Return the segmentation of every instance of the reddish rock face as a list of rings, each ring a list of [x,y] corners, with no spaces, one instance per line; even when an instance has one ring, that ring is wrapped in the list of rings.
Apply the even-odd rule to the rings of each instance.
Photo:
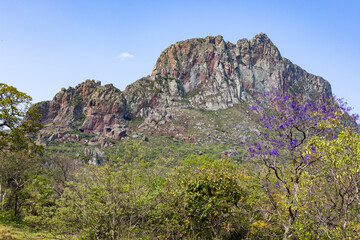
[[[95,131],[103,132],[105,126],[110,127],[120,123],[124,118],[125,109],[126,107],[125,100],[121,91],[111,85],[100,86],[101,84],[92,80],[88,80],[73,88],[63,89],[54,97],[52,101],[46,102],[42,102],[37,105],[42,115],[42,121],[45,125],[49,124],[58,126],[62,129],[71,128],[77,128],[85,133],[91,133]]]
[[[308,73],[282,56],[277,48],[265,34],[261,33],[255,36],[252,40],[242,39],[235,44],[225,42],[222,36],[191,39],[179,42],[170,46],[162,52],[156,63],[151,76],[143,78],[131,84],[122,92],[110,84],[104,86],[93,80],[87,80],[73,88],[63,89],[50,101],[38,103],[37,107],[42,115],[42,120],[45,125],[53,125],[62,129],[78,129],[86,133],[99,132],[116,139],[126,136],[126,122],[133,117],[138,116],[156,121],[168,121],[168,107],[183,107],[207,110],[215,110],[228,108],[236,104],[253,101],[254,97],[251,92],[261,92],[277,89],[284,92],[304,94],[306,98],[314,98],[320,94],[331,95],[331,88],[329,83],[322,78]]]
[[[214,110],[226,108],[241,102],[241,100],[248,101],[250,97],[247,92],[259,92],[270,91],[273,89],[278,89],[285,92],[306,94],[309,99],[321,93],[331,96],[331,88],[329,83],[322,78],[308,73],[288,60],[282,57],[278,49],[265,34],[262,33],[255,36],[252,40],[242,39],[235,44],[229,42],[225,42],[221,36],[185,40],[172,45],[162,52],[156,63],[152,75],[152,79],[158,79],[165,78],[178,80],[176,88],[170,88],[169,95],[174,98],[180,100],[189,94],[192,96],[190,100],[192,108],[198,106],[203,109]],[[201,94],[190,94],[193,91],[201,92]],[[170,87],[163,87],[166,89]]]

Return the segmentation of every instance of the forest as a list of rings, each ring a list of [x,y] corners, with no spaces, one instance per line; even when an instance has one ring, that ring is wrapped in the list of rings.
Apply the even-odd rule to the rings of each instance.
[[[251,110],[258,118],[261,133],[238,146],[247,154],[240,161],[209,155],[189,155],[183,158],[169,158],[149,156],[149,152],[140,140],[130,139],[122,140],[107,157],[103,164],[95,166],[69,157],[65,154],[50,151],[35,142],[42,125],[36,108],[31,107],[31,97],[11,86],[0,83],[0,233],[4,239],[22,239],[1,232],[1,230],[16,226],[35,234],[33,239],[230,239],[357,239],[360,234],[360,200],[359,196],[360,178],[360,137],[357,124],[358,116],[351,114],[350,110],[342,100],[320,97],[315,101],[308,101],[300,95],[284,95],[275,91],[265,94],[266,104],[258,102],[251,105]]]

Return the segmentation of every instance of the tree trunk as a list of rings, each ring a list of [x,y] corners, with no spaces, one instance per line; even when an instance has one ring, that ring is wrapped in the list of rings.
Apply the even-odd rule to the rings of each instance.
[[[15,217],[17,217],[19,213],[18,208],[18,196],[16,192],[15,194],[15,198],[14,209],[14,213]]]

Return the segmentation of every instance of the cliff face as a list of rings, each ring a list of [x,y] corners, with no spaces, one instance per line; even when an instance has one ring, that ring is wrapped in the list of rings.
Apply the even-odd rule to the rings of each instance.
[[[211,110],[225,109],[234,105],[254,101],[254,96],[250,93],[269,91],[275,88],[287,93],[301,93],[310,99],[322,94],[331,95],[331,86],[327,81],[320,77],[308,73],[282,56],[277,48],[265,34],[261,33],[255,36],[252,40],[242,39],[235,44],[225,42],[221,36],[191,39],[174,44],[163,51],[158,59],[150,77],[143,78],[131,84],[122,92],[111,85],[101,86],[100,82],[88,80],[78,85],[74,88],[63,89],[50,101],[38,103],[43,123],[63,129],[78,129],[86,133],[101,132],[110,137],[118,139],[125,135],[128,120],[136,116],[146,118],[145,122],[153,121],[168,120],[172,117],[171,110],[178,107]]]
[[[91,133],[95,131],[104,133],[116,139],[121,138],[121,133],[120,129],[124,127],[122,125],[126,116],[126,102],[124,96],[119,89],[115,88],[111,84],[103,86],[102,87],[100,81],[96,82],[92,80],[88,80],[73,88],[63,89],[50,101],[43,102],[36,104],[42,116],[42,121],[44,125],[57,127],[60,129],[69,129],[76,128],[85,133]]]
[[[249,92],[262,92],[277,89],[284,92],[295,93],[305,93],[309,99],[320,93],[331,95],[331,86],[327,81],[320,77],[308,73],[299,67],[293,64],[287,59],[282,57],[278,49],[264,33],[255,36],[252,40],[242,39],[235,44],[225,42],[221,36],[213,37],[207,37],[203,39],[191,39],[172,45],[162,52],[152,72],[152,79],[158,79],[167,78],[168,93],[174,100],[186,98],[192,106],[210,110],[224,109],[240,102],[249,100]],[[191,94],[194,90],[197,94]]]

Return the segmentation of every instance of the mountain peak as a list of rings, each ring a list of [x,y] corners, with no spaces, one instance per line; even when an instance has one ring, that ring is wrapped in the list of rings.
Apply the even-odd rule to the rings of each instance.
[[[171,119],[171,109],[178,108],[190,108],[206,110],[216,110],[229,108],[237,104],[244,104],[259,100],[261,96],[253,93],[267,92],[276,89],[284,93],[302,93],[307,99],[312,99],[322,94],[331,95],[331,85],[321,77],[310,74],[281,56],[279,50],[264,33],[259,33],[252,40],[242,39],[235,44],[229,42],[225,42],[222,36],[208,36],[204,38],[196,38],[178,42],[165,49],[160,55],[154,67],[151,77],[142,78],[127,87],[123,92],[109,85],[101,86],[100,82],[90,81],[80,84],[74,88],[64,89],[56,95],[52,101],[40,104],[40,108],[43,115],[43,122],[47,124],[51,123],[69,128],[76,127],[85,133],[96,131],[115,138],[121,138],[124,133],[124,122],[134,117],[138,117],[157,122]]]
[[[271,41],[265,33],[258,34],[251,40],[244,39],[240,40],[235,44],[229,42],[225,42],[222,36],[208,36],[204,38],[196,38],[178,42],[172,45],[163,51],[157,61],[152,73],[153,79],[160,77],[182,78],[191,75],[191,70],[195,66],[199,66],[201,63],[208,69],[206,78],[208,77],[215,71],[218,64],[223,61],[232,63],[233,67],[237,67],[237,65],[245,65],[251,68],[262,61],[267,59],[275,63],[283,58],[277,48]],[[233,70],[224,75],[232,74]]]
[[[264,33],[263,34],[262,32],[254,36],[252,40],[257,39],[261,41],[271,41],[269,37]]]

